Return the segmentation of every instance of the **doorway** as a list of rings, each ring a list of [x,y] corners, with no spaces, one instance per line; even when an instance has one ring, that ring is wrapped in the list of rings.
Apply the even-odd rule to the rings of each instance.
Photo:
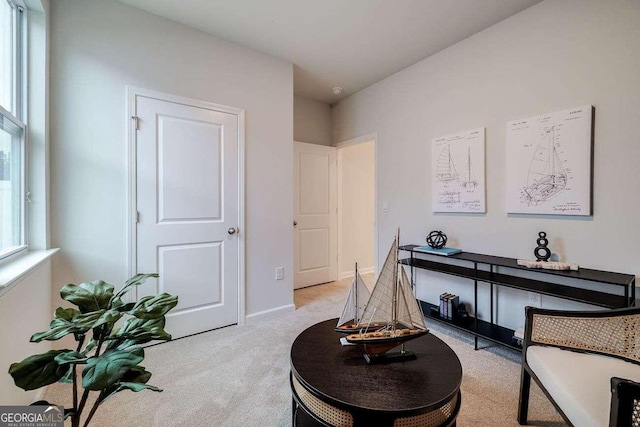
[[[338,279],[342,280],[353,276],[356,262],[360,274],[376,273],[376,216],[375,212],[376,200],[375,143],[374,135],[341,143],[336,146],[338,163],[337,171],[338,195]]]

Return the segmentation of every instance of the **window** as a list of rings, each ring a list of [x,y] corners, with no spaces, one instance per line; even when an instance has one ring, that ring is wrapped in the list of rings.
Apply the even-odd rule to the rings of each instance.
[[[25,127],[23,123],[23,63],[23,31],[24,9],[22,4],[18,4],[18,0],[0,0],[0,258],[10,255],[26,247],[25,224],[26,213],[25,204],[26,149],[25,140]]]

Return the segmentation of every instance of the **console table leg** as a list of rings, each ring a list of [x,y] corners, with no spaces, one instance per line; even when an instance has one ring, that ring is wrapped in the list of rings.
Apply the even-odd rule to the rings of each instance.
[[[478,334],[477,336],[478,328],[478,300],[477,296],[478,286],[478,281],[474,279],[474,331],[476,334],[474,337],[474,350],[478,350]],[[477,263],[474,263],[474,268],[476,278],[477,276]]]
[[[490,322],[493,327],[494,324],[494,283],[490,283]],[[493,275],[493,266],[491,266],[491,272]]]

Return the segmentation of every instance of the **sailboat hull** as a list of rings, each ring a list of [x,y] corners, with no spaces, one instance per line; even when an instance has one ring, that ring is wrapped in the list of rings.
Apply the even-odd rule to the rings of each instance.
[[[384,327],[385,325],[380,323],[376,323],[367,325],[357,324],[354,319],[350,321],[345,323],[341,325],[336,326],[335,331],[341,333],[353,334],[364,328],[371,328],[378,329]]]
[[[524,189],[528,197],[532,201],[542,201],[550,198],[558,193],[566,187],[567,180],[565,175],[547,175]]]
[[[394,331],[378,331],[361,333],[349,335],[345,338],[349,343],[358,344],[365,344],[365,353],[372,355],[381,354],[405,342],[427,334],[430,330],[426,329],[398,329]]]

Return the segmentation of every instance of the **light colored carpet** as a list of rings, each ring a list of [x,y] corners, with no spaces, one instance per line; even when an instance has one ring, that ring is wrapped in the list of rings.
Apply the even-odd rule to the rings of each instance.
[[[255,427],[270,426],[287,427],[291,425],[291,397],[288,379],[290,346],[299,333],[313,324],[340,315],[350,284],[348,280],[295,291],[296,312],[270,317],[241,326],[232,326],[147,348],[144,364],[153,374],[150,383],[164,389],[162,393],[124,391],[116,395],[99,408],[91,424],[97,426],[204,426]],[[519,354],[497,346],[474,352],[471,335],[457,333],[444,326],[429,321],[431,332],[446,342],[458,355],[463,368],[462,403],[457,426],[466,427],[517,426],[516,417],[520,371]],[[529,417],[530,425],[550,427],[563,426],[561,418],[536,386],[532,385]],[[45,397],[48,401],[69,406],[71,398],[70,385],[55,384],[49,387]]]

